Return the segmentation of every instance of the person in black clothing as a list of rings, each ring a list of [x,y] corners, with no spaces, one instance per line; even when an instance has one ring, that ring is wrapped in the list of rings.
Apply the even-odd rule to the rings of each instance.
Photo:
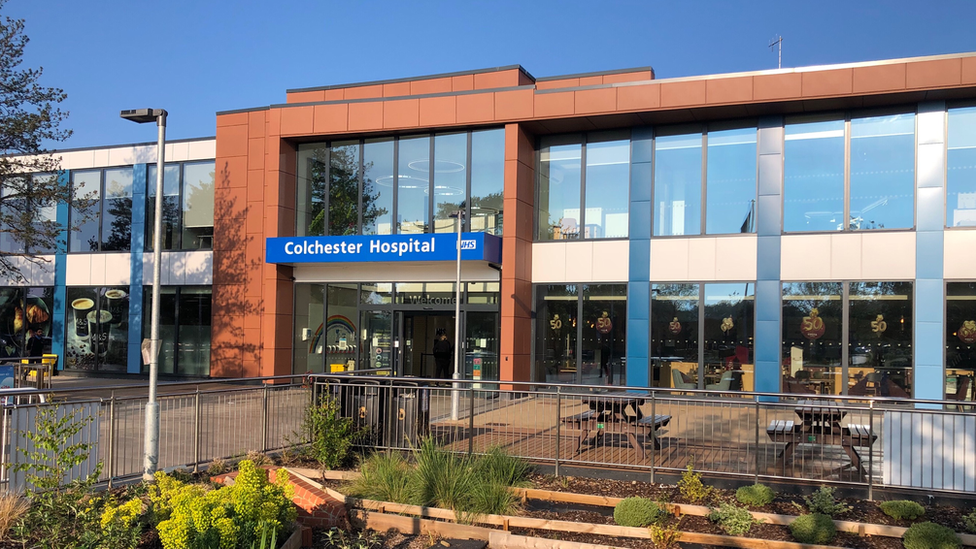
[[[41,357],[44,353],[44,348],[43,329],[38,329],[33,331],[27,345],[27,357]]]
[[[444,329],[437,329],[436,336],[433,345],[432,353],[435,361],[435,377],[442,379],[448,379],[451,377],[450,368],[453,351],[453,345],[448,339]]]

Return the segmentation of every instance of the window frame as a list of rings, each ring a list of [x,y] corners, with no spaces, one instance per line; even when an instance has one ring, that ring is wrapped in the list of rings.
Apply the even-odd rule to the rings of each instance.
[[[105,196],[105,173],[109,170],[131,170],[133,176],[129,199],[134,201],[136,196],[135,187],[139,184],[135,177],[135,165],[125,165],[121,166],[110,166],[98,168],[88,168],[69,171],[69,184],[73,193],[75,192],[74,183],[74,173],[99,172],[99,192],[96,205],[91,209],[97,214],[97,234],[98,250],[71,250],[71,237],[66,238],[65,244],[66,254],[103,253],[132,253],[132,240],[130,231],[130,241],[126,250],[104,250],[103,225],[105,221],[105,205],[107,200]],[[74,227],[73,206],[68,204],[68,227]],[[117,200],[120,198],[112,198],[109,200]]]
[[[185,228],[184,216],[185,212],[186,187],[185,166],[190,165],[213,164],[215,176],[216,172],[215,162],[208,160],[186,161],[168,162],[164,164],[164,201],[166,197],[165,190],[165,172],[167,166],[178,166],[177,195],[178,218],[175,229],[174,244],[171,248],[163,247],[162,252],[171,252],[209,250],[213,250],[213,238],[211,234],[210,248],[185,248],[183,236]],[[146,222],[143,241],[143,252],[153,252],[153,234],[154,226],[156,181],[149,176],[150,168],[155,168],[157,164],[147,164],[145,172],[145,213],[144,218]]]

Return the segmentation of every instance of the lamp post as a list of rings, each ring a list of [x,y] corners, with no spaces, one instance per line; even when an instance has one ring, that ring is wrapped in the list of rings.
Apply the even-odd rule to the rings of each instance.
[[[455,329],[454,358],[453,387],[451,401],[451,419],[456,421],[459,417],[460,395],[460,386],[458,382],[461,378],[460,366],[462,338],[460,333],[461,325],[460,311],[461,295],[461,255],[462,231],[464,214],[463,203],[461,207],[449,216],[457,218],[457,244],[455,292]]]
[[[143,480],[151,481],[158,465],[159,447],[159,407],[157,401],[158,353],[160,341],[159,331],[162,230],[164,164],[164,149],[167,111],[162,109],[136,109],[120,111],[120,117],[138,123],[149,123],[155,121],[158,128],[156,190],[155,196],[153,246],[153,274],[151,312],[150,360],[149,392],[145,418],[144,461]]]

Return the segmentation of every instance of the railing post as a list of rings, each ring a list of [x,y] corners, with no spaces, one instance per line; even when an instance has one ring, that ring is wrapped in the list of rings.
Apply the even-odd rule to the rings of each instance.
[[[263,410],[262,433],[262,441],[261,452],[263,453],[267,451],[268,447],[268,431],[269,409],[268,403],[269,401],[269,391],[268,384],[265,382],[263,393]]]
[[[874,427],[873,423],[874,413],[874,400],[869,401],[869,433],[868,444],[869,448],[868,465],[868,500],[873,502],[873,453]]]
[[[474,414],[475,398],[474,385],[472,382],[469,386],[469,421],[468,434],[469,444],[468,454],[470,457],[473,453],[474,421]]]
[[[194,473],[199,472],[199,464],[201,460],[200,455],[201,427],[201,412],[200,389],[197,385],[194,400],[194,465],[193,469]]]
[[[115,426],[115,392],[114,389],[111,393],[109,405],[109,421],[108,444],[108,454],[107,458],[108,464],[107,470],[108,478],[108,487],[110,490],[113,486],[114,472],[114,456],[115,446],[114,442]]]
[[[651,395],[651,416],[652,420],[651,429],[652,437],[656,437],[657,435],[655,431],[656,417],[656,392],[653,388],[649,388]],[[656,458],[657,452],[654,448],[655,444],[652,444],[651,461],[650,482],[655,484],[655,474]]]
[[[759,484],[760,456],[759,446],[760,442],[760,403],[758,397],[754,399],[755,405],[755,412],[756,416],[755,425],[755,476],[754,474],[755,484]]]
[[[562,397],[561,390],[561,386],[557,386],[556,395],[556,437],[555,460],[555,475],[557,478],[560,474],[561,440],[561,403]]]

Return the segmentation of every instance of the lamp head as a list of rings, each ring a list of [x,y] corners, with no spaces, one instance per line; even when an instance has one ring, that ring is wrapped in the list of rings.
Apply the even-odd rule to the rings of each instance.
[[[123,110],[119,113],[121,118],[138,123],[143,123],[156,122],[162,116],[164,120],[167,113],[164,109],[132,109],[130,110]]]

